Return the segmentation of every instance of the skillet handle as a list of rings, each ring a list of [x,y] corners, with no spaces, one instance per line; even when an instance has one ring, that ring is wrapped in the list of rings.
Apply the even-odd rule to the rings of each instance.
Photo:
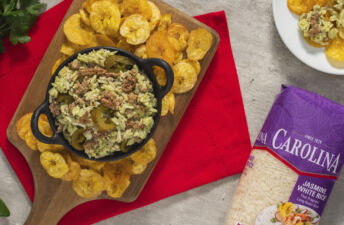
[[[50,126],[52,126],[53,121],[52,120],[48,114],[49,112],[49,103],[45,101],[45,102],[42,103],[34,112],[31,119],[31,127],[33,135],[40,141],[44,143],[51,144],[62,144],[62,140],[60,136],[56,133],[55,129],[51,129],[53,130],[53,135],[50,137],[46,136],[40,132],[38,125],[39,116],[42,114],[46,114],[48,118]]]
[[[157,66],[163,68],[166,74],[167,79],[166,84],[165,86],[160,86],[160,89],[161,97],[163,97],[169,92],[173,85],[174,79],[174,74],[172,69],[170,65],[164,60],[157,58],[149,58],[143,60],[143,63],[149,65],[150,67]]]

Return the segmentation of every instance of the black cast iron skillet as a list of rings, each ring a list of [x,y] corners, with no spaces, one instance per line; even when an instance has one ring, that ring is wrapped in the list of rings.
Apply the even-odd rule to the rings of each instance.
[[[67,59],[57,68],[52,77],[47,88],[46,97],[44,101],[34,112],[31,121],[31,126],[33,134],[39,141],[49,144],[59,144],[64,146],[67,150],[84,158],[96,161],[114,161],[129,156],[141,148],[152,137],[160,119],[162,103],[162,98],[166,95],[173,85],[174,77],[172,69],[167,62],[161,59],[155,58],[142,59],[127,51],[112,47],[94,47],[92,48],[85,49],[71,56]],[[150,132],[147,136],[141,143],[137,143],[129,147],[127,152],[116,151],[111,155],[100,158],[89,158],[84,151],[79,151],[73,148],[65,138],[62,132],[58,133],[54,118],[49,109],[49,91],[52,87],[52,83],[54,82],[55,78],[61,69],[76,58],[77,58],[78,54],[83,54],[94,50],[98,50],[100,49],[106,49],[112,51],[116,51],[118,55],[125,56],[133,60],[138,66],[140,70],[144,71],[153,84],[153,88],[154,94],[157,100],[157,109],[158,111],[154,117],[154,124]],[[47,137],[40,132],[38,126],[38,119],[41,114],[46,114],[53,132],[52,137]],[[162,87],[158,83],[153,73],[152,66],[158,66],[164,69],[166,73],[167,79],[166,85]]]

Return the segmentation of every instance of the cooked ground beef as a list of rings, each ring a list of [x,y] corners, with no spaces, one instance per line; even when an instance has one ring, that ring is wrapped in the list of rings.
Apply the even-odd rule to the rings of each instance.
[[[87,65],[87,67],[92,68],[96,66],[98,64],[96,64],[92,62],[88,62]]]
[[[78,70],[79,69],[81,64],[80,65],[80,61],[76,60],[74,60],[68,64],[69,68],[73,70]]]
[[[135,107],[138,111],[139,110],[143,111],[144,110],[144,106],[140,105],[136,105]]]
[[[84,115],[79,119],[79,122],[86,125],[86,124],[90,122],[89,116],[88,118],[89,113],[86,111]]]
[[[85,141],[84,147],[85,151],[88,151],[92,149],[94,144],[95,143],[91,141],[87,141],[86,143]]]
[[[110,108],[115,110],[118,109],[118,105],[116,101],[116,97],[109,91],[104,91],[103,95],[101,97],[101,103],[106,106]]]
[[[84,76],[102,75],[106,74],[107,71],[105,69],[101,68],[80,68],[79,71],[80,74]]]
[[[60,114],[60,105],[55,101],[53,101],[49,106],[49,108],[53,116],[56,117]]]
[[[319,33],[320,33],[321,29],[320,31],[320,26],[317,24],[313,25],[312,25],[311,29],[309,31],[309,35],[315,35]]]
[[[69,112],[70,110],[71,114],[73,110],[76,105],[76,103],[74,102],[68,105]]]
[[[83,83],[78,82],[76,83],[75,88],[75,93],[79,95],[81,95],[87,92],[88,88],[88,77],[84,77],[83,81],[81,82]]]
[[[128,95],[128,99],[129,103],[134,104],[136,102],[137,98],[138,95],[133,93],[131,93]]]
[[[123,91],[127,93],[131,91],[135,88],[136,84],[136,77],[134,76],[130,75],[128,76],[127,76],[123,83],[122,88]]]
[[[149,91],[146,89],[148,88],[142,87],[142,85],[138,85],[138,87],[140,91],[145,93],[145,92]]]
[[[118,77],[121,75],[119,73],[111,72],[107,72],[104,74],[108,77]]]
[[[133,121],[134,120],[128,120],[126,123],[127,128],[131,128],[135,130],[141,128],[145,127],[144,126],[142,123]]]
[[[83,98],[79,98],[75,100],[75,103],[79,105],[85,105],[85,100]]]

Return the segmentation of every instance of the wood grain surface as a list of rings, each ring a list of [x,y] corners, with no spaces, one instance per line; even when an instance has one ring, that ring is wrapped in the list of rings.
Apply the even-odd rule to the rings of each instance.
[[[71,182],[64,181],[49,177],[40,164],[38,152],[29,149],[16,133],[15,122],[26,113],[34,111],[36,107],[42,103],[44,99],[48,83],[51,76],[51,69],[56,60],[60,57],[60,53],[57,51],[65,40],[62,27],[65,20],[71,15],[77,12],[81,7],[83,0],[74,0],[66,14],[32,79],[8,127],[7,134],[9,140],[23,155],[27,161],[33,174],[35,190],[33,206],[25,225],[36,225],[57,224],[64,214],[74,207],[86,201],[95,200],[81,198],[73,191]],[[213,36],[213,40],[212,47],[200,63],[202,68],[195,86],[192,90],[184,94],[176,95],[176,101],[175,112],[173,116],[169,114],[161,119],[153,137],[156,142],[157,148],[157,157],[147,167],[146,171],[140,175],[132,176],[130,185],[121,198],[115,200],[126,202],[131,202],[136,200],[150,176],[155,166],[163,152],[194,94],[206,71],[217,49],[219,42],[219,36],[214,30],[193,18],[158,0],[153,0],[160,9],[162,13],[172,13],[172,22],[178,22],[183,24],[190,30],[200,27],[204,28],[210,32]],[[105,199],[111,198],[103,194],[95,199]]]

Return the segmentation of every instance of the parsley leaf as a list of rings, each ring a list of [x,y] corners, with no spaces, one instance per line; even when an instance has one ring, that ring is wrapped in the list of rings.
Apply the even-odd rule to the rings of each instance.
[[[10,216],[10,212],[4,202],[0,199],[0,216],[2,216],[6,217]]]
[[[277,221],[277,219],[275,218],[271,218],[270,222],[272,223],[276,223]]]
[[[31,14],[31,15],[38,16],[41,12],[41,8],[45,5],[42,3],[37,3],[33,4],[29,6],[26,8],[27,12]]]
[[[15,32],[11,32],[9,38],[12,44],[13,43],[15,46],[18,42],[22,44],[29,42],[31,39],[30,37],[24,34],[19,34]]]
[[[3,53],[5,51],[2,39],[9,35],[9,39],[11,43],[15,45],[19,43],[23,44],[28,42],[32,39],[26,34],[29,30],[35,23],[38,15],[42,12],[45,7],[45,4],[41,3],[37,0],[0,0],[0,53]]]
[[[3,53],[5,50],[5,48],[4,48],[2,39],[0,39],[0,53]]]
[[[16,6],[16,1],[14,0],[10,0],[10,2],[6,5],[4,5],[3,15],[6,16],[10,15],[10,14],[12,11]]]

